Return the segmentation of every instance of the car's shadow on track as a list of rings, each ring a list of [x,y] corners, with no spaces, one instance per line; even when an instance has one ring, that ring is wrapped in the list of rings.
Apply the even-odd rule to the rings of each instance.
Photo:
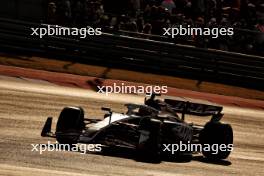
[[[200,156],[194,156],[188,155],[184,156],[180,156],[174,157],[176,156],[171,157],[167,157],[163,156],[160,158],[156,160],[150,159],[146,159],[149,157],[145,156],[139,156],[135,150],[124,148],[116,148],[118,147],[112,148],[107,148],[109,147],[105,148],[102,148],[104,149],[100,152],[96,153],[91,153],[93,154],[122,158],[136,160],[134,161],[148,163],[158,164],[162,162],[168,162],[181,163],[185,163],[193,161],[196,161],[204,163],[213,164],[217,165],[228,166],[232,164],[230,161],[226,160],[211,160],[199,155]]]
[[[96,154],[106,156],[116,157],[121,158],[130,159],[134,160],[138,162],[151,163],[156,164],[161,163],[161,160],[159,160],[147,159],[147,157],[141,156],[139,156],[135,150],[127,148],[121,148],[117,147],[113,148],[107,147],[105,148],[103,148],[101,152],[95,153]]]
[[[232,164],[233,163],[227,160],[216,160],[208,159],[202,156],[193,156],[192,160],[193,160],[205,163],[220,165],[224,166],[228,166]]]

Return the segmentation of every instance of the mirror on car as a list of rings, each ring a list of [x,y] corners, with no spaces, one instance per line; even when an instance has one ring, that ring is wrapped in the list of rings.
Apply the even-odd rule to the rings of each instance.
[[[111,108],[103,107],[102,106],[101,110],[110,112],[111,110]]]

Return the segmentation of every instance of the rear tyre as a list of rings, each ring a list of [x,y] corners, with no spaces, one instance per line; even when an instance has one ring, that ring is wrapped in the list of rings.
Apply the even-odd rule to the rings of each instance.
[[[227,124],[223,124],[219,122],[208,122],[203,129],[200,134],[200,142],[203,146],[203,148],[202,152],[205,157],[209,159],[216,160],[226,159],[229,155],[231,152],[233,145],[233,131],[231,125]],[[204,151],[205,147],[210,147],[210,150],[208,150]]]
[[[62,111],[59,117],[56,128],[56,138],[59,143],[64,144],[76,144],[78,141],[80,135],[85,126],[84,121],[84,112],[82,108],[78,107],[65,107]]]

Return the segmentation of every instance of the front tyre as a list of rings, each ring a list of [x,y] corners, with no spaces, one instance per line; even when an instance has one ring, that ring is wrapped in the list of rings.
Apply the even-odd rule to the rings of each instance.
[[[59,143],[64,144],[76,144],[78,141],[80,135],[85,126],[84,121],[84,112],[82,108],[78,107],[65,107],[62,111],[59,117],[56,128],[56,138]]]

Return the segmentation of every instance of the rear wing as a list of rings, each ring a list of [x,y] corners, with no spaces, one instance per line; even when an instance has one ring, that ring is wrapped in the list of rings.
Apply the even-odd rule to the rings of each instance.
[[[175,112],[179,112],[180,113],[193,115],[202,116],[212,116],[217,115],[222,113],[223,107],[219,106],[208,105],[206,104],[194,103],[186,101],[175,100],[169,99],[164,99],[164,102],[172,106],[172,108]]]

